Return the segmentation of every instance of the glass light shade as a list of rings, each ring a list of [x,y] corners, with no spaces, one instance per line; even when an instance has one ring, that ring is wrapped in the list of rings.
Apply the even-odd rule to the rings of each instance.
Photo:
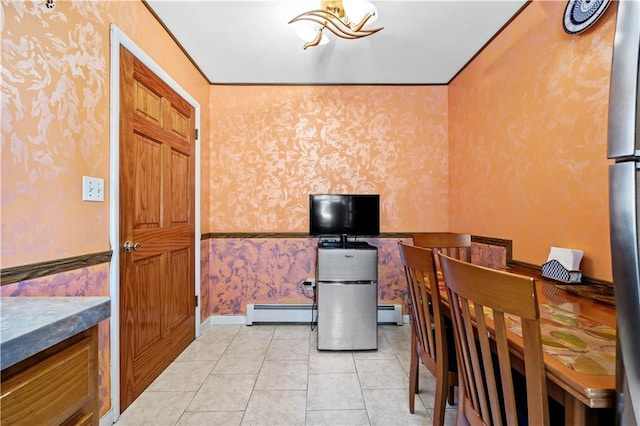
[[[346,14],[351,22],[356,24],[360,22],[364,17],[368,13],[372,14],[371,18],[367,21],[367,25],[376,21],[378,16],[378,12],[376,7],[371,3],[365,0],[343,0],[343,5]]]
[[[301,21],[297,21],[292,23],[295,31],[299,38],[308,43],[316,39],[318,29],[318,25],[308,22]],[[329,42],[329,38],[323,33],[319,45],[324,45]]]

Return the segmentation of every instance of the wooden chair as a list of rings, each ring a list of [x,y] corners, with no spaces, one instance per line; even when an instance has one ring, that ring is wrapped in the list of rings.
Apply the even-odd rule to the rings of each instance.
[[[441,270],[438,255],[437,257],[436,252],[440,252],[452,257],[469,262],[471,261],[471,235],[467,233],[430,232],[426,233],[413,234],[413,245],[421,247],[430,248],[434,250],[435,265],[437,272]],[[455,386],[457,386],[457,366],[453,333],[453,327],[449,318],[444,316],[445,334],[448,343],[449,371],[448,376],[450,376],[447,401],[451,405],[455,405]]]
[[[454,324],[458,360],[459,390],[458,424],[509,425],[518,425],[517,413],[505,318],[506,313],[520,318],[523,339],[528,425],[549,425],[549,416],[539,314],[535,282],[533,278],[509,273],[474,265],[440,254],[440,260]],[[491,349],[493,346],[497,355],[499,370],[495,371]],[[495,384],[498,378],[501,388]]]
[[[427,233],[413,234],[413,244],[416,246],[435,249],[440,252],[448,256],[468,262],[471,262],[471,235],[466,233],[431,232]],[[437,271],[441,270],[438,257],[435,256]]]
[[[399,242],[399,250],[404,267],[409,289],[410,310],[412,331],[409,395],[409,412],[414,414],[414,407],[415,395],[418,389],[418,365],[420,360],[436,378],[436,388],[433,421],[433,425],[442,425],[444,421],[446,394],[450,384],[457,382],[457,378],[449,370],[447,343],[445,333],[439,289],[435,266],[435,259],[431,249],[417,247]]]

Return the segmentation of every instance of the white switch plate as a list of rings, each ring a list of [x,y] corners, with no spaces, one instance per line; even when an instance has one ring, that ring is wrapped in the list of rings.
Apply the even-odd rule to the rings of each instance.
[[[99,178],[93,177],[83,176],[83,201],[104,202],[104,180]]]

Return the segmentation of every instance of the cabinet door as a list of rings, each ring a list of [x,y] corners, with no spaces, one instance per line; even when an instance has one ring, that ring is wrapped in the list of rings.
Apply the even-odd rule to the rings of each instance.
[[[1,376],[0,423],[4,425],[22,424],[26,425],[61,424],[98,424],[98,383],[97,360],[98,352],[97,325],[90,329],[2,371]]]

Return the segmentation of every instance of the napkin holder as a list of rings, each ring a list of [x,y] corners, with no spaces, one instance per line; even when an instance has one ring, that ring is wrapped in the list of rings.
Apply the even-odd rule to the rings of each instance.
[[[580,271],[570,271],[565,268],[558,260],[553,259],[542,265],[542,277],[546,278],[563,283],[569,284],[580,283],[582,275]]]
[[[542,265],[542,277],[550,279],[561,283],[572,284],[581,282],[582,274],[579,267],[583,254],[581,250],[568,249],[555,247],[551,247],[548,261]]]

